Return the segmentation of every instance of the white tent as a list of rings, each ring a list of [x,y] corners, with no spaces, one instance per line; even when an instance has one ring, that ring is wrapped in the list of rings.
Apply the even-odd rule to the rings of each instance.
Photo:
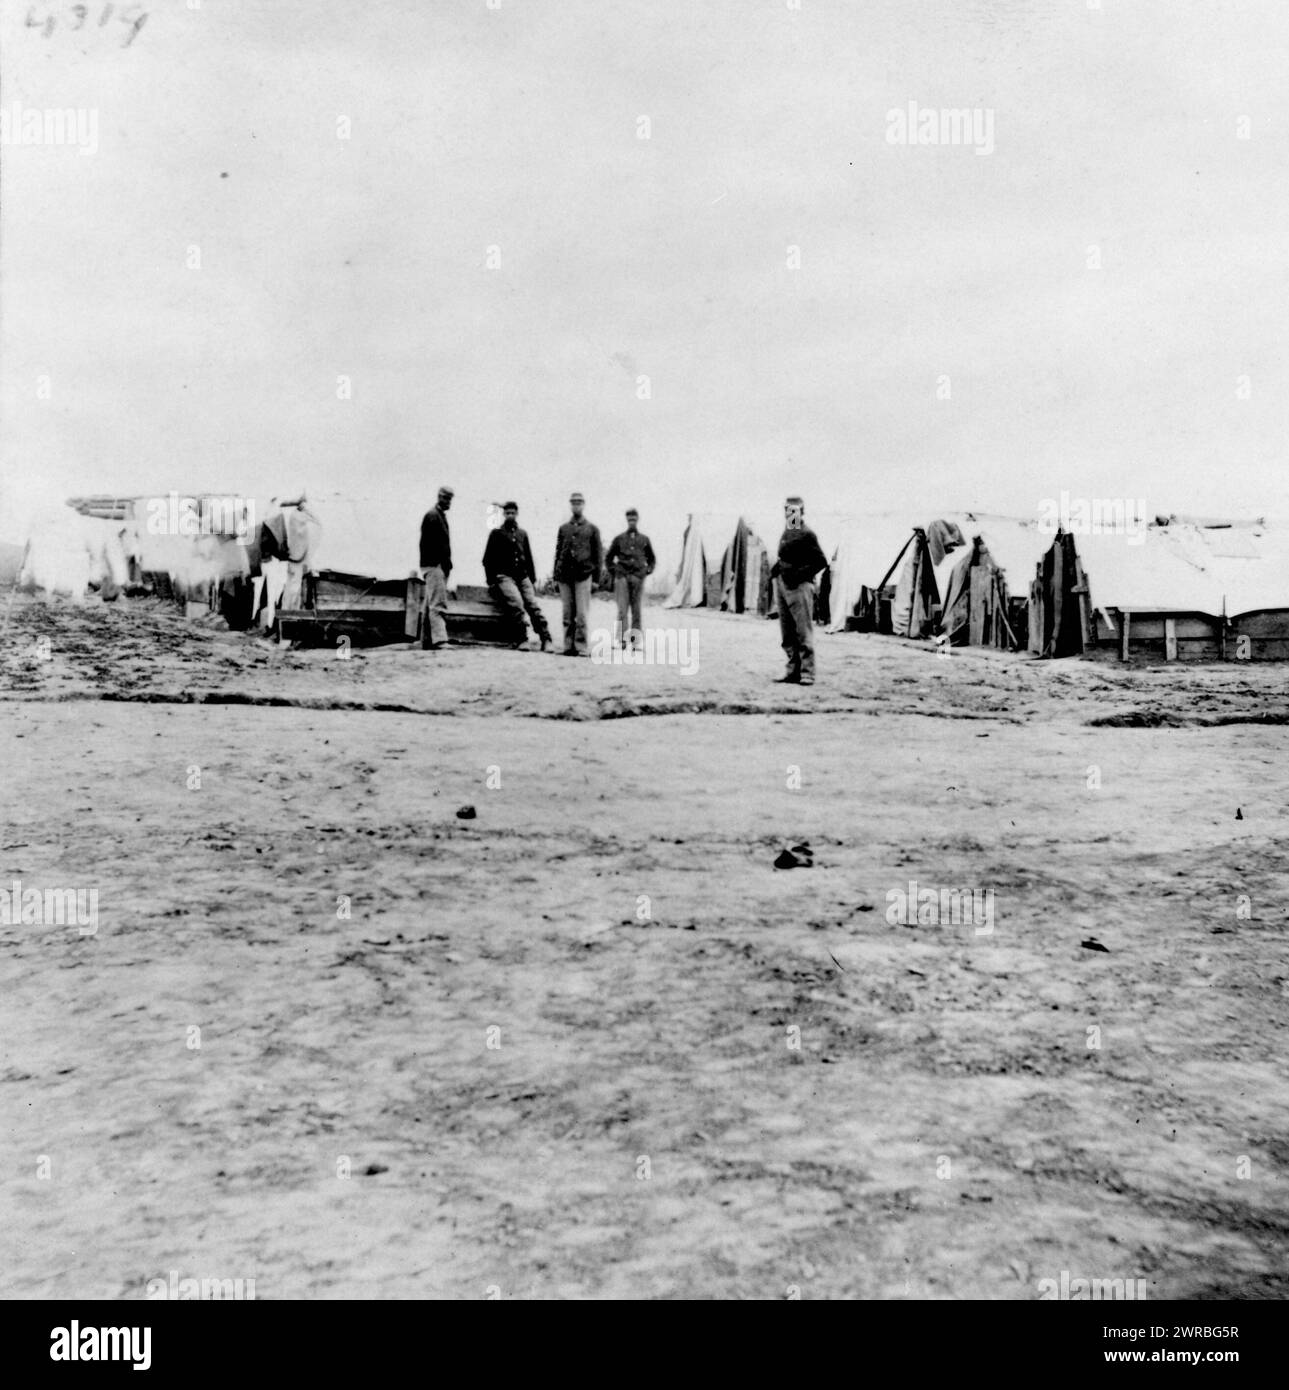
[[[122,523],[83,516],[64,505],[33,513],[27,520],[23,559],[18,584],[42,589],[47,593],[64,595],[82,602],[92,585],[99,587],[105,596],[113,597],[128,582],[129,570],[125,542],[128,528]]]
[[[1199,568],[1219,596],[1230,617],[1258,610],[1289,608],[1289,525],[1263,522],[1208,525],[1172,522],[1166,529],[1186,562]]]
[[[825,553],[830,555],[831,566],[830,611],[829,631],[844,631],[847,620],[854,612],[863,588],[876,589],[900,553],[918,522],[911,513],[883,513],[844,518],[838,525],[839,534],[832,551],[825,545]]]
[[[210,514],[211,494],[168,494],[132,499],[132,515],[127,523],[127,550],[142,571],[167,575],[181,592],[194,593],[230,577],[248,575],[251,567],[248,546],[254,546],[256,528],[269,507],[250,498],[238,502],[237,517]]]
[[[772,565],[777,549],[777,531],[772,542],[747,514],[723,512],[691,513],[683,537],[681,560],[676,580],[663,604],[669,608],[706,606],[719,588],[721,605],[739,612],[760,612],[763,557]]]
[[[1289,608],[1289,526],[1261,521],[1205,524],[1179,519],[1164,525],[1152,524],[1138,538],[1117,534],[1075,534],[1075,543],[1087,580],[1093,606],[1103,609],[1111,607],[1141,611],[1192,611],[1217,616],[1224,612],[1231,617],[1256,610]]]
[[[666,608],[697,607],[706,604],[708,577],[720,575],[722,559],[737,529],[739,518],[737,513],[719,512],[690,513],[683,537],[681,559],[676,580],[664,603]]]
[[[935,519],[953,524],[961,534],[963,543],[946,552],[934,566],[935,585],[942,606],[952,601],[954,585],[962,583],[974,540],[979,535],[996,564],[1004,571],[1010,593],[1025,596],[1036,565],[1053,538],[1040,530],[1037,520],[970,511],[947,511],[928,518],[906,512],[847,517],[832,567],[830,631],[843,630],[860,597],[861,587],[875,589],[884,581],[904,587],[896,601],[909,604],[910,558],[906,553],[892,571],[892,566],[918,527],[927,530]]]

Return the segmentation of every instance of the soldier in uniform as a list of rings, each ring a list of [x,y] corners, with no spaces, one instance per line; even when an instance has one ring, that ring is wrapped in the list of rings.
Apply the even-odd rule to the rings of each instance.
[[[779,544],[777,561],[770,571],[775,583],[783,649],[787,658],[787,671],[777,682],[813,685],[815,677],[813,633],[813,609],[816,595],[815,576],[827,566],[827,560],[814,533],[805,524],[803,499],[793,495],[785,501],[785,528]]]
[[[494,595],[510,612],[518,627],[522,629],[526,612],[545,652],[553,646],[546,618],[538,602],[534,587],[536,576],[528,535],[517,524],[518,505],[508,500],[503,507],[503,525],[490,533],[483,557],[483,565],[488,584]]]
[[[603,549],[599,529],[584,517],[584,497],[579,491],[570,496],[571,518],[559,528],[553,575],[559,586],[562,601],[564,634],[564,655],[589,657],[588,624],[592,585],[603,572]]]
[[[633,508],[626,512],[627,530],[615,537],[611,543],[606,558],[606,566],[613,584],[617,608],[617,625],[613,639],[625,648],[643,645],[642,605],[645,582],[656,566],[656,559],[649,538],[638,530],[638,511]]]
[[[425,604],[422,646],[436,651],[449,646],[446,622],[447,606],[447,582],[452,566],[449,526],[447,516],[454,494],[450,487],[441,487],[438,492],[437,505],[425,514],[422,522],[420,540],[420,563],[425,585]]]

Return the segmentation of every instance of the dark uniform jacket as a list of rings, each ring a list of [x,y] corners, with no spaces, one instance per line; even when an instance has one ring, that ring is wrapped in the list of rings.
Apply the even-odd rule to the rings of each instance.
[[[644,576],[652,573],[656,564],[654,553],[648,537],[642,533],[628,530],[615,537],[609,548],[606,563],[611,575]]]
[[[535,583],[536,577],[529,539],[526,532],[517,526],[512,527],[504,526],[491,531],[483,557],[483,565],[488,585],[495,585],[499,577],[508,577],[518,582],[526,578]]]
[[[438,566],[442,569],[445,577],[449,574],[452,567],[449,528],[446,514],[437,506],[426,513],[422,521],[420,543],[420,564],[422,568]]]
[[[781,578],[785,587],[795,588],[813,579],[815,575],[827,567],[828,563],[813,531],[806,527],[794,529],[786,529],[780,539],[777,562],[770,573]]]
[[[603,568],[603,549],[600,534],[597,527],[584,518],[579,520],[572,518],[559,527],[553,575],[556,581],[572,584],[588,578],[597,578]]]

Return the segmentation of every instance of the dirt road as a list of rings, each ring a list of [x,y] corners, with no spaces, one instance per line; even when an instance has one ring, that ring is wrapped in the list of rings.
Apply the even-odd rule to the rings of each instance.
[[[1038,1297],[1044,1278],[1141,1279],[1149,1298],[1286,1296],[1289,808],[1283,671],[1274,667],[1141,670],[966,652],[941,662],[926,647],[859,635],[821,637],[821,681],[812,691],[779,687],[774,627],[751,619],[683,614],[701,640],[700,668],[614,667],[501,650],[296,652],[193,624],[150,604],[52,605],[19,597],[0,641],[0,733],[6,749],[0,883],[96,889],[97,926],[0,925],[0,1296],[141,1297],[153,1277],[254,1279],[255,1297]],[[987,894],[989,920],[903,926],[888,920],[907,884]],[[806,841],[814,867],[775,870],[779,850]]]

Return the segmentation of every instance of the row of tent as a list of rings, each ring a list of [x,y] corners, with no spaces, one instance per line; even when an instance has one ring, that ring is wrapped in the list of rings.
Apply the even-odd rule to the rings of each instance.
[[[69,499],[68,504],[35,511],[20,528],[21,546],[0,549],[0,577],[79,600],[92,590],[109,599],[137,588],[159,591],[182,602],[216,607],[239,627],[255,620],[271,626],[275,605],[294,607],[294,594],[306,575],[330,573],[352,580],[400,580],[417,571],[420,512],[409,520],[406,510],[388,497],[364,497],[336,492],[308,496],[302,488],[282,497],[248,498],[202,493],[127,496],[95,495]],[[450,515],[454,561],[453,582],[482,583],[482,555],[489,532],[503,521],[499,504],[454,507]],[[648,590],[659,598],[672,586],[675,565],[668,566],[666,545],[658,545],[662,558]],[[549,522],[530,533],[538,562],[554,553],[555,525]]]
[[[1241,521],[1170,516],[1115,529],[1085,526],[1076,533],[1044,525],[1038,520],[963,511],[916,523],[901,514],[809,517],[830,562],[819,584],[815,619],[830,631],[872,631],[910,638],[936,637],[955,646],[987,646],[1051,657],[1097,652],[1175,660],[1289,659],[1289,526],[1260,518]],[[700,606],[769,616],[775,609],[770,550],[746,518],[695,513],[689,520],[676,584],[665,601],[669,607]]]
[[[316,529],[296,503],[274,499],[258,507],[254,500],[205,494],[153,496],[121,498],[105,495],[70,499],[67,506],[37,512],[27,519],[16,579],[20,585],[80,600],[93,589],[109,601],[122,593],[151,588],[177,600],[221,608],[236,595],[250,620],[249,598],[266,590],[267,562],[280,565],[285,573],[289,553],[305,560]]]
[[[868,631],[1061,657],[1093,650],[1176,659],[1289,659],[1289,526],[1261,519],[1238,521],[1170,516],[1131,529],[1056,531],[1036,520],[962,511],[919,521],[898,513],[809,517],[830,562],[820,581],[816,618],[828,631]],[[164,497],[80,497],[31,525],[20,563],[23,583],[78,597],[94,586],[107,598],[138,583],[223,610],[237,626],[271,622],[275,604],[291,607],[304,575],[326,572],[377,579],[405,578],[415,564],[415,529],[391,517],[389,501],[337,495],[256,500],[173,494]],[[735,613],[770,615],[775,609],[770,571],[778,536],[768,545],[747,517],[729,513],[694,513],[687,519],[677,563],[668,566],[665,542],[651,591],[671,608],[703,607]],[[467,565],[500,515],[453,510],[454,550]]]
[[[877,514],[859,518],[831,517],[809,519],[831,563],[820,581],[816,618],[830,630],[873,630],[909,637],[927,636],[940,623],[954,645],[1022,646],[1023,641],[1010,622],[1005,573],[1031,571],[1053,538],[1016,520],[972,514],[938,518],[924,526],[910,524],[907,517]],[[678,580],[664,603],[671,608],[703,606],[741,613],[772,614],[775,606],[771,552],[746,518],[695,513],[686,527]]]

